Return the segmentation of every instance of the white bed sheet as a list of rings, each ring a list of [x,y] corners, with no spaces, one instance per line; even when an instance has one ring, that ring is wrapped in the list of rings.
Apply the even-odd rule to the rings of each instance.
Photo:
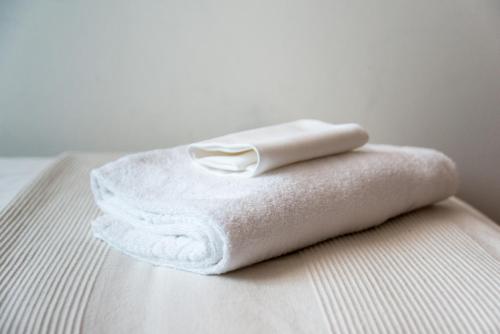
[[[4,208],[15,196],[18,192],[30,183],[39,173],[42,170],[49,165],[53,158],[24,157],[22,158],[8,158],[2,157],[0,160],[0,210]]]
[[[24,247],[24,252],[13,252],[6,258],[23,257],[31,248],[34,255],[47,250],[47,256],[39,256],[39,260],[11,261],[12,269],[7,266],[4,274],[12,278],[0,282],[11,288],[4,290],[9,298],[9,316],[2,325],[9,329],[30,329],[39,333],[71,332],[96,333],[281,333],[406,332],[410,333],[475,332],[500,332],[500,227],[465,203],[455,198],[395,219],[376,229],[333,240],[281,257],[221,276],[203,276],[154,266],[134,260],[99,243],[92,238],[87,223],[98,213],[92,202],[88,181],[88,171],[108,158],[70,156],[44,179],[62,186],[58,192],[47,189],[35,212],[52,212],[48,218],[40,219],[18,207],[33,220],[23,222],[15,216],[3,226],[19,226],[18,230],[10,233],[17,241],[9,247]],[[9,160],[2,167],[6,187],[0,186],[7,201],[50,161]],[[30,279],[48,268],[54,268],[52,276],[45,274],[33,279],[31,285],[17,286],[19,279]],[[31,227],[42,226],[38,235],[27,244]],[[52,237],[68,247],[68,251],[60,253]],[[68,222],[76,226],[64,232]],[[80,287],[90,281],[88,289]],[[88,264],[96,264],[91,271]]]

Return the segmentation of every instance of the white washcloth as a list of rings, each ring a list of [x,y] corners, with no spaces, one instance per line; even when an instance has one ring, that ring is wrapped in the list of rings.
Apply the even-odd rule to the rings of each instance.
[[[216,175],[193,166],[184,146],[163,150],[158,150],[127,156],[94,170],[91,175],[91,183],[97,204],[106,214],[93,222],[93,230],[96,236],[129,255],[152,263],[205,274],[222,273],[290,252],[329,238],[375,226],[398,214],[442,200],[455,193],[457,186],[457,176],[454,163],[443,154],[430,149],[376,145],[367,145],[359,150],[293,164],[254,178],[235,178]]]
[[[296,162],[349,151],[364,145],[368,140],[368,134],[362,127],[356,124],[341,124],[335,125],[316,120],[309,120],[305,119],[292,122],[235,133],[189,145],[189,153],[195,162],[213,172],[243,176],[256,176],[272,169]]]

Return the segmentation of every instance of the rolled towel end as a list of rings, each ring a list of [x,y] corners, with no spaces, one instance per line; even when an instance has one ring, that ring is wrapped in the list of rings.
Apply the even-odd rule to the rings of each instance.
[[[207,274],[217,274],[223,272],[227,258],[227,238],[219,226],[209,217],[192,213],[173,217],[159,213],[154,213],[153,209],[147,208],[138,201],[131,203],[127,201],[127,196],[120,196],[120,190],[113,188],[101,174],[99,170],[94,170],[91,174],[91,185],[97,205],[106,213],[92,222],[92,230],[94,235],[124,253],[137,259],[161,266],[167,266]]]
[[[207,226],[195,230],[187,225],[162,226],[158,229],[133,226],[127,222],[121,221],[110,215],[103,215],[92,222],[92,229],[94,236],[106,242],[123,253],[134,258],[156,265],[171,267],[203,274],[218,274],[224,272],[227,251],[221,235],[218,231]]]

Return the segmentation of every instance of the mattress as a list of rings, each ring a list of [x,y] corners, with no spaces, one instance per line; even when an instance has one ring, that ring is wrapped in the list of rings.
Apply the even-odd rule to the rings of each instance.
[[[329,240],[297,252],[219,276],[204,276],[151,265],[124,256],[92,237],[89,222],[100,214],[93,201],[89,186],[89,170],[118,156],[103,154],[79,154],[59,157],[7,205],[0,214],[0,333],[300,333],[471,333],[500,332],[500,228],[492,221],[459,199],[455,198],[397,217],[373,229]]]

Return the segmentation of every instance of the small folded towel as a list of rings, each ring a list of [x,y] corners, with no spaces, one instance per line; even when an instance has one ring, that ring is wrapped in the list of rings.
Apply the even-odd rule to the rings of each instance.
[[[436,202],[454,194],[457,188],[457,176],[454,163],[443,154],[430,149],[376,145],[367,145],[359,150],[293,164],[254,178],[235,178],[216,175],[193,166],[184,146],[163,150],[158,150],[127,156],[94,170],[91,175],[91,182],[96,201],[105,214],[93,222],[94,235],[127,254],[152,263],[204,274],[219,274],[293,251],[329,238],[375,226],[398,214]]]
[[[195,162],[213,172],[243,176],[256,176],[272,169],[296,162],[349,151],[364,145],[368,140],[368,134],[362,127],[356,124],[343,124],[335,125],[316,120],[299,120],[293,122],[250,130],[232,134],[196,143],[189,145],[189,153]]]

